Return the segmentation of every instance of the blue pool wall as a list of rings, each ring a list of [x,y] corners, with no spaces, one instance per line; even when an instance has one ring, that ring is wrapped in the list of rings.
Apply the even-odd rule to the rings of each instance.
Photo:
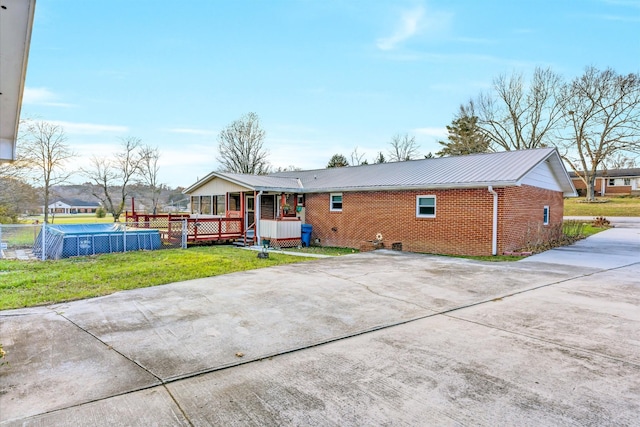
[[[124,225],[115,223],[109,224],[55,224],[47,225],[45,238],[46,250],[45,254],[47,259],[58,259],[79,256],[84,256],[105,253],[124,252],[126,243],[126,251],[147,250],[155,250],[161,248],[161,240],[159,231],[155,229],[128,228]],[[42,230],[34,246],[34,254],[42,258]]]

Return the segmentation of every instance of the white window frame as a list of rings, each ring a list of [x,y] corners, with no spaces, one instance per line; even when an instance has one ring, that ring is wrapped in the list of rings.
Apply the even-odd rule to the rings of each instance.
[[[437,200],[436,195],[419,195],[417,196],[416,197],[416,217],[419,218],[434,218],[436,217],[437,207]],[[423,198],[428,198],[433,199],[433,214],[421,214],[420,211],[420,199],[425,199]]]
[[[330,193],[330,211],[333,212],[342,212],[342,208],[344,201],[343,197],[343,193]],[[339,196],[340,198],[340,208],[336,208],[334,205],[334,199],[333,201],[334,196]]]
[[[549,206],[544,206],[543,209],[543,225],[547,225],[549,224],[550,216],[550,211]]]

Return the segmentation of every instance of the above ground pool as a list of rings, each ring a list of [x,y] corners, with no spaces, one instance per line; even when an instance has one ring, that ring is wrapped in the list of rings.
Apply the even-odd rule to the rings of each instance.
[[[160,232],[155,229],[149,229],[131,228],[119,223],[102,224],[46,224],[46,230],[42,229],[34,245],[34,253],[38,258],[42,258],[43,238],[44,233],[45,259],[56,259],[105,253],[141,250],[153,250],[161,248]]]

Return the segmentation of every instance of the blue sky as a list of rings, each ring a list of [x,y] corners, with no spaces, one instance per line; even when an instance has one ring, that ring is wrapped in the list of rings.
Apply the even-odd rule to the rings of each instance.
[[[496,75],[521,72],[528,76],[536,66],[549,67],[570,79],[581,74],[586,66],[611,67],[620,73],[640,72],[640,0],[269,0],[107,0],[37,0],[22,115],[59,123],[65,128],[69,144],[80,155],[71,167],[85,166],[90,155],[109,155],[118,148],[119,138],[134,136],[161,149],[161,182],[171,186],[187,186],[217,168],[217,136],[221,129],[247,112],[256,112],[266,133],[265,147],[270,151],[270,162],[277,167],[324,168],[332,154],[341,153],[348,157],[355,147],[371,161],[379,150],[386,153],[393,134],[414,134],[423,154],[438,151],[437,139],[446,139],[446,130],[460,104],[488,89]]]

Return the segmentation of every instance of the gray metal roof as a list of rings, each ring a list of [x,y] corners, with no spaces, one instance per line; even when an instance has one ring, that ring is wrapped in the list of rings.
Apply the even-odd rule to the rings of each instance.
[[[384,190],[422,188],[475,188],[485,186],[510,186],[519,185],[521,180],[532,170],[542,162],[548,161],[556,179],[566,195],[574,194],[575,190],[556,149],[552,148],[468,155],[348,167],[300,171],[279,172],[264,176],[222,173],[214,172],[184,191],[189,192],[204,184],[214,177],[222,178],[258,191],[279,191],[305,193],[343,191]]]
[[[597,170],[596,173],[596,177],[605,177],[610,178],[619,177],[617,178],[626,177],[624,178],[640,177],[640,168],[628,168],[626,169],[619,169]],[[571,171],[569,174],[571,178],[577,178],[578,176],[575,172]],[[582,170],[580,174],[585,174]]]

